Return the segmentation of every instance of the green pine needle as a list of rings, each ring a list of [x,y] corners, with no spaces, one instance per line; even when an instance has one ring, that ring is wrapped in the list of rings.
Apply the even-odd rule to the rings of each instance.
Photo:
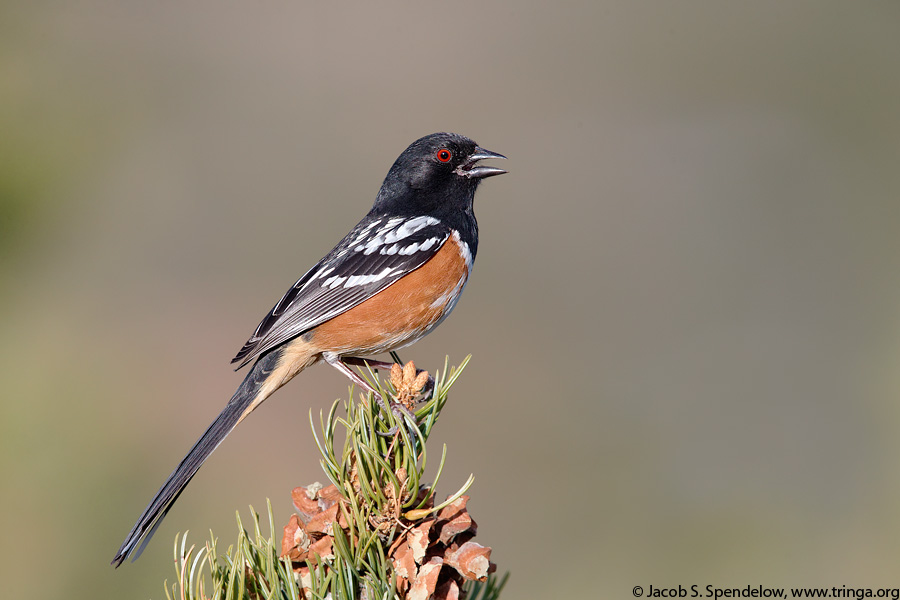
[[[394,415],[381,410],[371,393],[362,401],[353,401],[353,388],[349,400],[335,401],[326,415],[320,412],[318,428],[309,413],[313,439],[320,452],[323,471],[345,499],[338,505],[348,528],[333,526],[332,558],[324,559],[317,555],[306,560],[310,575],[302,581],[288,557],[281,558],[272,506],[267,499],[268,533],[263,534],[258,513],[251,507],[249,529],[237,513],[238,540],[221,554],[214,533],[202,548],[187,544],[188,533],[176,536],[174,547],[176,577],[174,584],[164,583],[168,600],[284,600],[301,598],[301,587],[308,587],[309,597],[320,599],[399,598],[397,576],[386,550],[398,534],[460,498],[474,482],[472,474],[462,487],[447,500],[438,504],[432,500],[446,460],[447,446],[443,447],[433,484],[423,484],[427,461],[426,442],[447,401],[447,395],[471,357],[467,357],[458,368],[450,369],[446,360],[442,371],[436,373],[433,397],[414,411],[418,426],[398,422]],[[508,575],[498,579],[492,575],[484,582],[468,581],[463,589],[469,600],[497,600]],[[372,370],[359,369],[362,376],[385,397],[394,397],[398,390]],[[400,426],[395,436],[381,436],[396,426]],[[346,416],[337,415],[341,407]]]

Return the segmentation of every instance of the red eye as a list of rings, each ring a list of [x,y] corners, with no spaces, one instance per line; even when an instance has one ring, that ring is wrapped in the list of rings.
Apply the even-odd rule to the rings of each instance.
[[[452,157],[452,153],[448,150],[443,148],[438,150],[436,154],[437,159],[441,162],[445,163],[450,161]]]

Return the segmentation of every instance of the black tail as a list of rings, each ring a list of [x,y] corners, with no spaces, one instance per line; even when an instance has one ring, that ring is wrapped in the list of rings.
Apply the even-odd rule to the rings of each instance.
[[[143,512],[121,546],[111,563],[117,568],[129,555],[134,555],[133,560],[137,559],[171,507],[204,462],[250,409],[263,398],[257,398],[263,384],[276,367],[282,352],[279,347],[259,358],[229,402],[172,473]]]

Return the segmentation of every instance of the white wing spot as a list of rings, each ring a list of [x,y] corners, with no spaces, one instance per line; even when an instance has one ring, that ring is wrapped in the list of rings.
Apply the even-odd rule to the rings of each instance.
[[[415,243],[407,246],[403,246],[399,243],[396,243],[388,247],[382,247],[379,254],[386,255],[392,255],[396,254],[405,255],[411,255],[417,252],[424,252],[443,241],[444,238],[430,238],[420,243]]]
[[[396,218],[389,221],[375,233],[373,237],[364,244],[357,247],[356,251],[361,251],[366,255],[370,255],[386,243],[386,237],[390,235],[391,231],[395,225],[391,223],[396,220]]]
[[[394,231],[386,234],[385,239],[385,243],[392,243],[404,239],[428,226],[437,224],[441,221],[429,216],[422,216],[413,218],[406,221]]]
[[[311,278],[310,281],[312,281],[316,279],[324,277],[333,271],[335,267],[330,267],[328,268],[320,271]]]
[[[380,237],[377,237],[366,244],[364,248],[361,246],[357,248],[357,251],[363,251],[364,255],[370,255],[374,253],[380,247],[384,244],[384,239]]]
[[[368,236],[368,232],[381,222],[381,219],[376,219],[363,228],[357,236],[349,245],[359,244],[361,242]]]
[[[441,241],[439,238],[430,238],[422,243],[420,247],[419,246],[419,251],[425,251],[430,249],[434,245]]]
[[[332,276],[324,281],[322,284],[322,287],[329,287],[330,289],[334,289],[343,283],[348,277],[336,276]]]
[[[428,226],[438,224],[440,221],[432,217],[425,216],[408,219],[400,217],[394,217],[387,221],[364,246],[359,239],[353,243],[360,243],[353,250],[369,255],[379,250],[382,254],[393,254],[398,251],[388,252],[379,249],[388,244],[393,244],[415,233]]]
[[[358,275],[350,276],[344,286],[347,288],[376,282],[391,274],[394,270],[394,268],[387,267],[381,272],[376,274]]]
[[[397,254],[404,255],[411,255],[419,250],[419,243],[414,243],[399,250]]]
[[[409,256],[418,252],[422,248],[417,244],[411,244],[397,253],[402,254]]]

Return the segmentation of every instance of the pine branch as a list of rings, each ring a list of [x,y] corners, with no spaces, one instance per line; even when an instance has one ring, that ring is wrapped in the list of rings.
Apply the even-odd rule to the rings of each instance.
[[[424,483],[427,460],[426,443],[446,403],[448,392],[468,362],[468,356],[458,368],[448,370],[448,362],[436,377],[432,398],[417,408],[415,400],[426,385],[428,374],[416,371],[414,364],[395,365],[386,381],[370,370],[361,373],[374,388],[408,407],[417,424],[399,423],[393,414],[383,411],[371,396],[335,402],[326,416],[320,413],[318,429],[310,416],[314,440],[322,456],[321,463],[330,485],[314,484],[293,489],[292,496],[296,510],[284,528],[280,549],[275,540],[275,520],[268,500],[268,537],[261,532],[258,514],[250,507],[252,520],[249,534],[238,513],[238,542],[220,555],[214,533],[204,547],[187,546],[187,533],[175,539],[176,582],[165,587],[168,600],[231,599],[389,599],[441,599],[497,600],[507,577],[494,578],[495,565],[490,562],[491,549],[472,541],[478,528],[466,509],[468,490],[475,478],[471,475],[456,493],[438,503],[434,494],[448,451],[444,445],[433,483]]]

